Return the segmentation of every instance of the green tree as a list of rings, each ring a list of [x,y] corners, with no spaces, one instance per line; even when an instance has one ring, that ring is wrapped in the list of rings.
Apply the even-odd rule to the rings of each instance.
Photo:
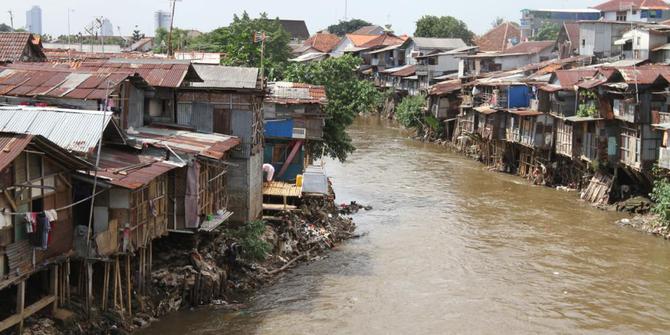
[[[226,65],[261,67],[261,42],[254,42],[254,33],[266,33],[264,66],[269,79],[280,77],[280,72],[291,56],[291,50],[289,46],[290,36],[281,25],[278,19],[271,19],[263,12],[259,18],[251,19],[245,11],[241,16],[235,15],[231,24],[227,27],[222,27],[200,36],[191,43],[191,48],[204,51],[225,53],[226,57],[221,62]]]
[[[340,36],[344,36],[346,34],[351,33],[363,27],[373,25],[365,20],[357,19],[352,19],[347,21],[339,21],[339,23],[332,25],[328,27],[328,31],[333,34]]]
[[[414,128],[421,132],[426,125],[424,109],[426,102],[425,96],[419,95],[417,96],[407,96],[400,102],[396,108],[395,115],[397,121],[403,126],[407,128]]]
[[[358,79],[356,71],[362,62],[360,58],[349,55],[337,58],[330,58],[323,61],[304,64],[292,64],[286,69],[285,80],[325,86],[328,103],[326,107],[327,117],[324,129],[324,143],[311,142],[310,150],[319,158],[323,149],[327,156],[344,161],[355,149],[349,136],[346,132],[346,128],[351,125],[355,117],[360,114],[371,112],[376,108],[380,94],[371,82]]]
[[[192,42],[192,39],[188,37],[187,31],[174,27],[172,33],[172,49],[173,51],[189,49]],[[155,33],[154,44],[154,53],[167,53],[167,49],[169,37],[169,31],[163,28],[158,28]]]
[[[494,29],[495,28],[504,23],[505,21],[506,20],[502,17],[497,16],[491,23],[491,25]]]
[[[550,23],[544,23],[538,30],[538,31],[531,39],[535,41],[541,41],[556,40],[558,36],[560,30],[560,26],[556,24]]]
[[[0,32],[9,32],[13,31],[12,28],[8,25],[4,23],[0,23]]]
[[[136,26],[134,30],[133,31],[131,39],[132,39],[132,43],[134,43],[145,37],[145,34],[141,33],[141,31]]]
[[[469,44],[472,43],[474,37],[474,33],[470,31],[464,22],[451,16],[443,16],[439,17],[430,15],[425,15],[417,21],[414,36],[419,37],[450,38],[461,38],[464,42]]]

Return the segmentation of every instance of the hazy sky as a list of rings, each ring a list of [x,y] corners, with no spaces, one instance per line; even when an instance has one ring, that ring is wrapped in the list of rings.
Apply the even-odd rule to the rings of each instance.
[[[478,34],[485,32],[490,27],[490,23],[497,15],[517,22],[522,8],[583,8],[597,4],[605,0],[417,0],[411,1],[389,0],[348,0],[348,17],[361,18],[380,25],[391,23],[396,33],[413,34],[416,20],[426,14],[455,16],[467,23],[471,30]],[[43,32],[55,35],[67,33],[67,8],[75,9],[70,18],[72,34],[83,31],[83,27],[96,16],[103,16],[110,19],[118,35],[117,25],[123,35],[129,35],[136,24],[148,36],[153,30],[153,12],[160,9],[166,10],[169,6],[168,0],[2,0],[2,10],[0,14],[0,21],[9,24],[8,9],[14,12],[14,27],[24,27],[26,18],[25,12],[33,5],[39,5],[43,12]],[[254,16],[265,11],[272,17],[279,17],[289,19],[304,19],[307,23],[311,33],[324,28],[344,17],[344,0],[234,0],[182,0],[177,3],[177,10],[175,16],[175,25],[181,28],[188,28],[209,31],[217,27],[227,25],[234,14],[246,11]]]

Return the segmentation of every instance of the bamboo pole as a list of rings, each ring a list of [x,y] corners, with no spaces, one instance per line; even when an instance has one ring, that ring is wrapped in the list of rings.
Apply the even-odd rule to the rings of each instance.
[[[71,295],[70,286],[70,281],[71,267],[71,263],[69,259],[68,258],[66,265],[66,272],[65,276],[66,286],[66,295],[67,301],[69,304],[70,300],[70,293]]]
[[[103,311],[107,309],[108,296],[109,290],[109,278],[110,264],[106,261],[104,264],[104,271],[103,288],[102,299],[102,304],[101,306]]]
[[[131,302],[132,304],[131,298],[132,292],[131,294],[132,289],[131,282],[131,271],[130,267],[131,265],[130,254],[126,254],[126,273],[127,295],[127,303],[129,316],[133,317],[132,316],[132,307]]]

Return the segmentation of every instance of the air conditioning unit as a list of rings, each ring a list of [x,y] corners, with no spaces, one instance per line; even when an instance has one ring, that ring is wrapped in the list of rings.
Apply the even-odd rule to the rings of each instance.
[[[292,138],[299,139],[306,139],[306,128],[293,128]]]

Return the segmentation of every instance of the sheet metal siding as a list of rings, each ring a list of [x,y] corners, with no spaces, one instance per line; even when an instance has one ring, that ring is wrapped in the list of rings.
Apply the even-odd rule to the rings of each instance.
[[[191,126],[192,110],[192,103],[185,103],[181,102],[177,104],[177,123],[181,125]]]
[[[190,124],[191,125],[196,128],[197,131],[209,133],[213,132],[213,105],[208,103],[193,103]]]
[[[257,89],[259,69],[257,68],[231,67],[223,66],[203,65],[193,64],[194,67],[199,76],[205,81],[201,83],[192,83],[191,87],[206,88],[222,88],[245,89]]]
[[[530,94],[529,87],[524,85],[525,86],[510,86],[508,90],[508,102],[510,108],[515,108],[528,107],[530,103]]]
[[[244,157],[248,157],[251,153],[252,141],[253,143],[252,123],[253,113],[247,111],[233,110],[231,113],[231,127],[232,135],[236,136],[240,138],[241,142],[240,148],[242,152],[241,153]]]
[[[130,87],[129,101],[128,122],[128,126],[136,129],[142,127],[144,124],[144,94],[142,90],[138,89],[133,86]]]

